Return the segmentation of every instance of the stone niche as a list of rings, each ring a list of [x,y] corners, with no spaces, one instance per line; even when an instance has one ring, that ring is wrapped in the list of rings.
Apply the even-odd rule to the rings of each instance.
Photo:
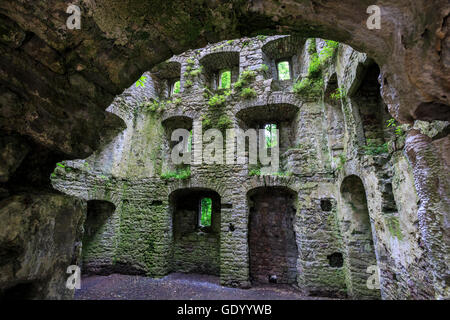
[[[173,95],[174,86],[177,81],[181,81],[181,64],[176,61],[169,61],[161,64],[153,68],[150,73],[154,83],[157,94],[160,99],[164,99],[169,97]],[[180,84],[180,90],[182,89],[181,82]]]
[[[377,262],[375,254],[374,243],[375,243],[367,203],[365,188],[360,178],[354,175],[344,178],[341,187],[342,203],[341,210],[341,223],[344,242],[346,245],[346,257],[345,255],[346,267],[345,273],[350,296],[354,296],[372,298],[380,298],[380,291],[368,288],[367,283],[367,269],[371,266],[377,266]]]
[[[185,146],[184,151],[189,154],[189,137],[187,142],[182,140],[184,139],[180,137],[178,141],[172,141],[172,135],[175,130],[182,129],[186,130],[192,133],[193,125],[193,119],[185,115],[179,115],[177,116],[172,116],[168,117],[161,122],[163,126],[165,135],[165,140],[161,142],[162,156],[162,166],[161,171],[164,172],[176,172],[176,171],[188,169],[190,165],[186,163],[177,164],[173,163],[172,158],[172,151],[175,146],[181,143]]]
[[[199,59],[199,64],[203,67],[202,72],[203,83],[211,90],[218,90],[219,88],[221,72],[226,71],[231,71],[231,83],[236,82],[239,76],[239,65],[240,53],[235,51],[221,51],[219,52],[209,52]]]
[[[299,107],[295,105],[287,103],[276,103],[265,105],[247,106],[236,113],[236,117],[239,121],[239,127],[245,131],[249,129],[263,130],[267,124],[274,124],[279,131],[278,139],[281,164],[283,164],[284,156],[285,152],[296,144],[297,134],[299,122],[298,123],[297,118]]]
[[[254,283],[267,283],[290,284],[296,283],[297,277],[297,263],[298,251],[294,229],[296,195],[293,191],[285,188],[262,187],[248,192],[249,212],[249,251],[250,261],[249,265],[250,273],[250,280]]]
[[[288,37],[279,37],[266,43],[262,48],[263,58],[264,63],[268,68],[268,77],[272,79],[272,84],[271,89],[275,91],[284,90],[292,87],[292,85],[299,77],[301,73],[302,62],[303,58],[302,54],[304,39],[296,36],[292,36]],[[289,79],[285,80],[279,78],[280,72],[279,68],[281,62],[287,62],[289,69]]]
[[[173,224],[173,249],[172,272],[199,273],[219,275],[220,271],[220,235],[221,213],[221,200],[219,194],[213,190],[200,188],[189,188],[174,191],[169,198]],[[203,226],[200,221],[201,209],[201,200],[208,197],[212,201],[211,220],[211,226]]]

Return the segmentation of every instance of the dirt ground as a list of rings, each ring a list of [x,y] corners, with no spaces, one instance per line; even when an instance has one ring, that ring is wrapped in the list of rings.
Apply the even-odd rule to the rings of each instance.
[[[249,289],[230,288],[219,285],[219,278],[215,276],[191,274],[186,274],[174,273],[160,279],[156,279],[140,276],[114,274],[107,276],[88,276],[82,278],[81,289],[75,291],[75,299],[80,300],[174,300],[309,300],[326,299],[328,298],[312,297],[308,296],[293,287],[285,285],[265,285],[255,286]]]

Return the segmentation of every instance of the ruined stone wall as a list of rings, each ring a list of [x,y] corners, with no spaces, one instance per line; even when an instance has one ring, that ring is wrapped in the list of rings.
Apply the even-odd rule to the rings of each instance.
[[[434,296],[434,281],[427,272],[430,267],[424,256],[423,240],[417,226],[417,203],[409,161],[401,151],[401,138],[386,129],[384,110],[372,110],[383,107],[378,96],[367,95],[359,89],[370,62],[365,55],[341,44],[335,62],[326,65],[322,94],[315,96],[299,96],[293,92],[293,81],[281,82],[275,79],[273,65],[266,72],[262,66],[270,55],[263,51],[264,45],[272,43],[281,50],[297,57],[296,75],[301,78],[306,76],[311,59],[309,48],[313,42],[293,37],[285,41],[283,37],[259,37],[227,41],[185,53],[169,60],[180,64],[182,92],[169,98],[158,89],[160,79],[164,79],[164,72],[157,78],[152,75],[161,69],[144,74],[148,77],[145,87],[131,87],[115,100],[110,109],[126,122],[127,128],[109,145],[86,160],[68,161],[54,173],[53,184],[57,189],[87,200],[104,200],[112,202],[117,208],[104,228],[99,228],[102,240],[91,242],[83,258],[84,264],[93,271],[105,268],[114,271],[162,276],[172,271],[195,271],[193,258],[202,255],[202,264],[209,266],[196,271],[219,274],[223,285],[246,287],[250,285],[249,232],[249,210],[248,195],[253,189],[276,186],[286,188],[297,194],[293,226],[298,252],[296,264],[297,284],[311,293],[345,295],[353,297],[377,297],[380,291],[383,298],[429,298]],[[163,124],[181,117],[189,119],[194,131],[194,140],[200,126],[222,129],[251,127],[250,123],[266,120],[289,124],[280,137],[283,141],[282,168],[277,175],[261,176],[246,165],[190,164],[190,177],[170,177],[166,174],[175,168],[167,160],[167,127]],[[376,255],[376,264],[380,269],[380,290],[367,295],[349,286],[356,273],[347,265],[349,243],[353,240],[345,236],[345,216],[342,208],[341,183],[349,175],[357,175],[364,185],[373,240],[359,245]],[[220,237],[190,233],[181,245],[175,238],[173,212],[170,197],[173,191],[203,187],[217,192],[220,197]],[[238,52],[240,73],[250,69],[256,73],[246,86],[254,90],[254,95],[247,98],[234,89],[230,95],[205,87],[209,82],[206,68],[200,69],[202,60],[212,54],[220,57],[221,53],[231,56]],[[367,155],[367,133],[374,131],[384,132],[379,144],[389,143],[389,151]],[[368,128],[365,113],[368,108],[374,112],[373,128]],[[329,97],[337,88],[343,88],[347,94],[337,100]],[[214,95],[222,96],[225,102],[215,105],[208,104]],[[363,286],[364,269],[360,268],[358,285]],[[323,41],[318,39],[315,44],[320,52]],[[278,119],[284,114],[289,115],[288,119]],[[222,61],[235,61],[231,57]]]

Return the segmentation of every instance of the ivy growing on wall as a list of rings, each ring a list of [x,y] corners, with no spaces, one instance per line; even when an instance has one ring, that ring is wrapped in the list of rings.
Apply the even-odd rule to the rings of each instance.
[[[294,83],[293,91],[300,96],[311,97],[317,97],[322,94],[324,85],[323,74],[324,69],[331,63],[336,54],[339,43],[334,41],[326,40],[325,45],[318,54],[314,38],[309,41],[309,46],[308,51],[311,56],[310,63],[308,69],[308,73],[306,77]]]

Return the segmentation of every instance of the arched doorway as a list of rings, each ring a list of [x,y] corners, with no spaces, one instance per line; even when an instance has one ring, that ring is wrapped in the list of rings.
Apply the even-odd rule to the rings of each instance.
[[[293,284],[297,282],[297,264],[298,252],[294,228],[294,224],[296,212],[295,208],[297,196],[292,190],[280,187],[262,187],[250,191],[247,196],[249,205],[249,259],[250,279],[252,283],[270,283]]]
[[[377,268],[377,261],[374,248],[374,241],[368,208],[365,189],[362,181],[357,175],[352,175],[345,178],[341,185],[341,224],[346,250],[344,260],[346,267],[346,273],[348,292],[351,297],[360,298],[380,298],[380,290],[368,285],[368,278],[375,273],[369,270]]]

